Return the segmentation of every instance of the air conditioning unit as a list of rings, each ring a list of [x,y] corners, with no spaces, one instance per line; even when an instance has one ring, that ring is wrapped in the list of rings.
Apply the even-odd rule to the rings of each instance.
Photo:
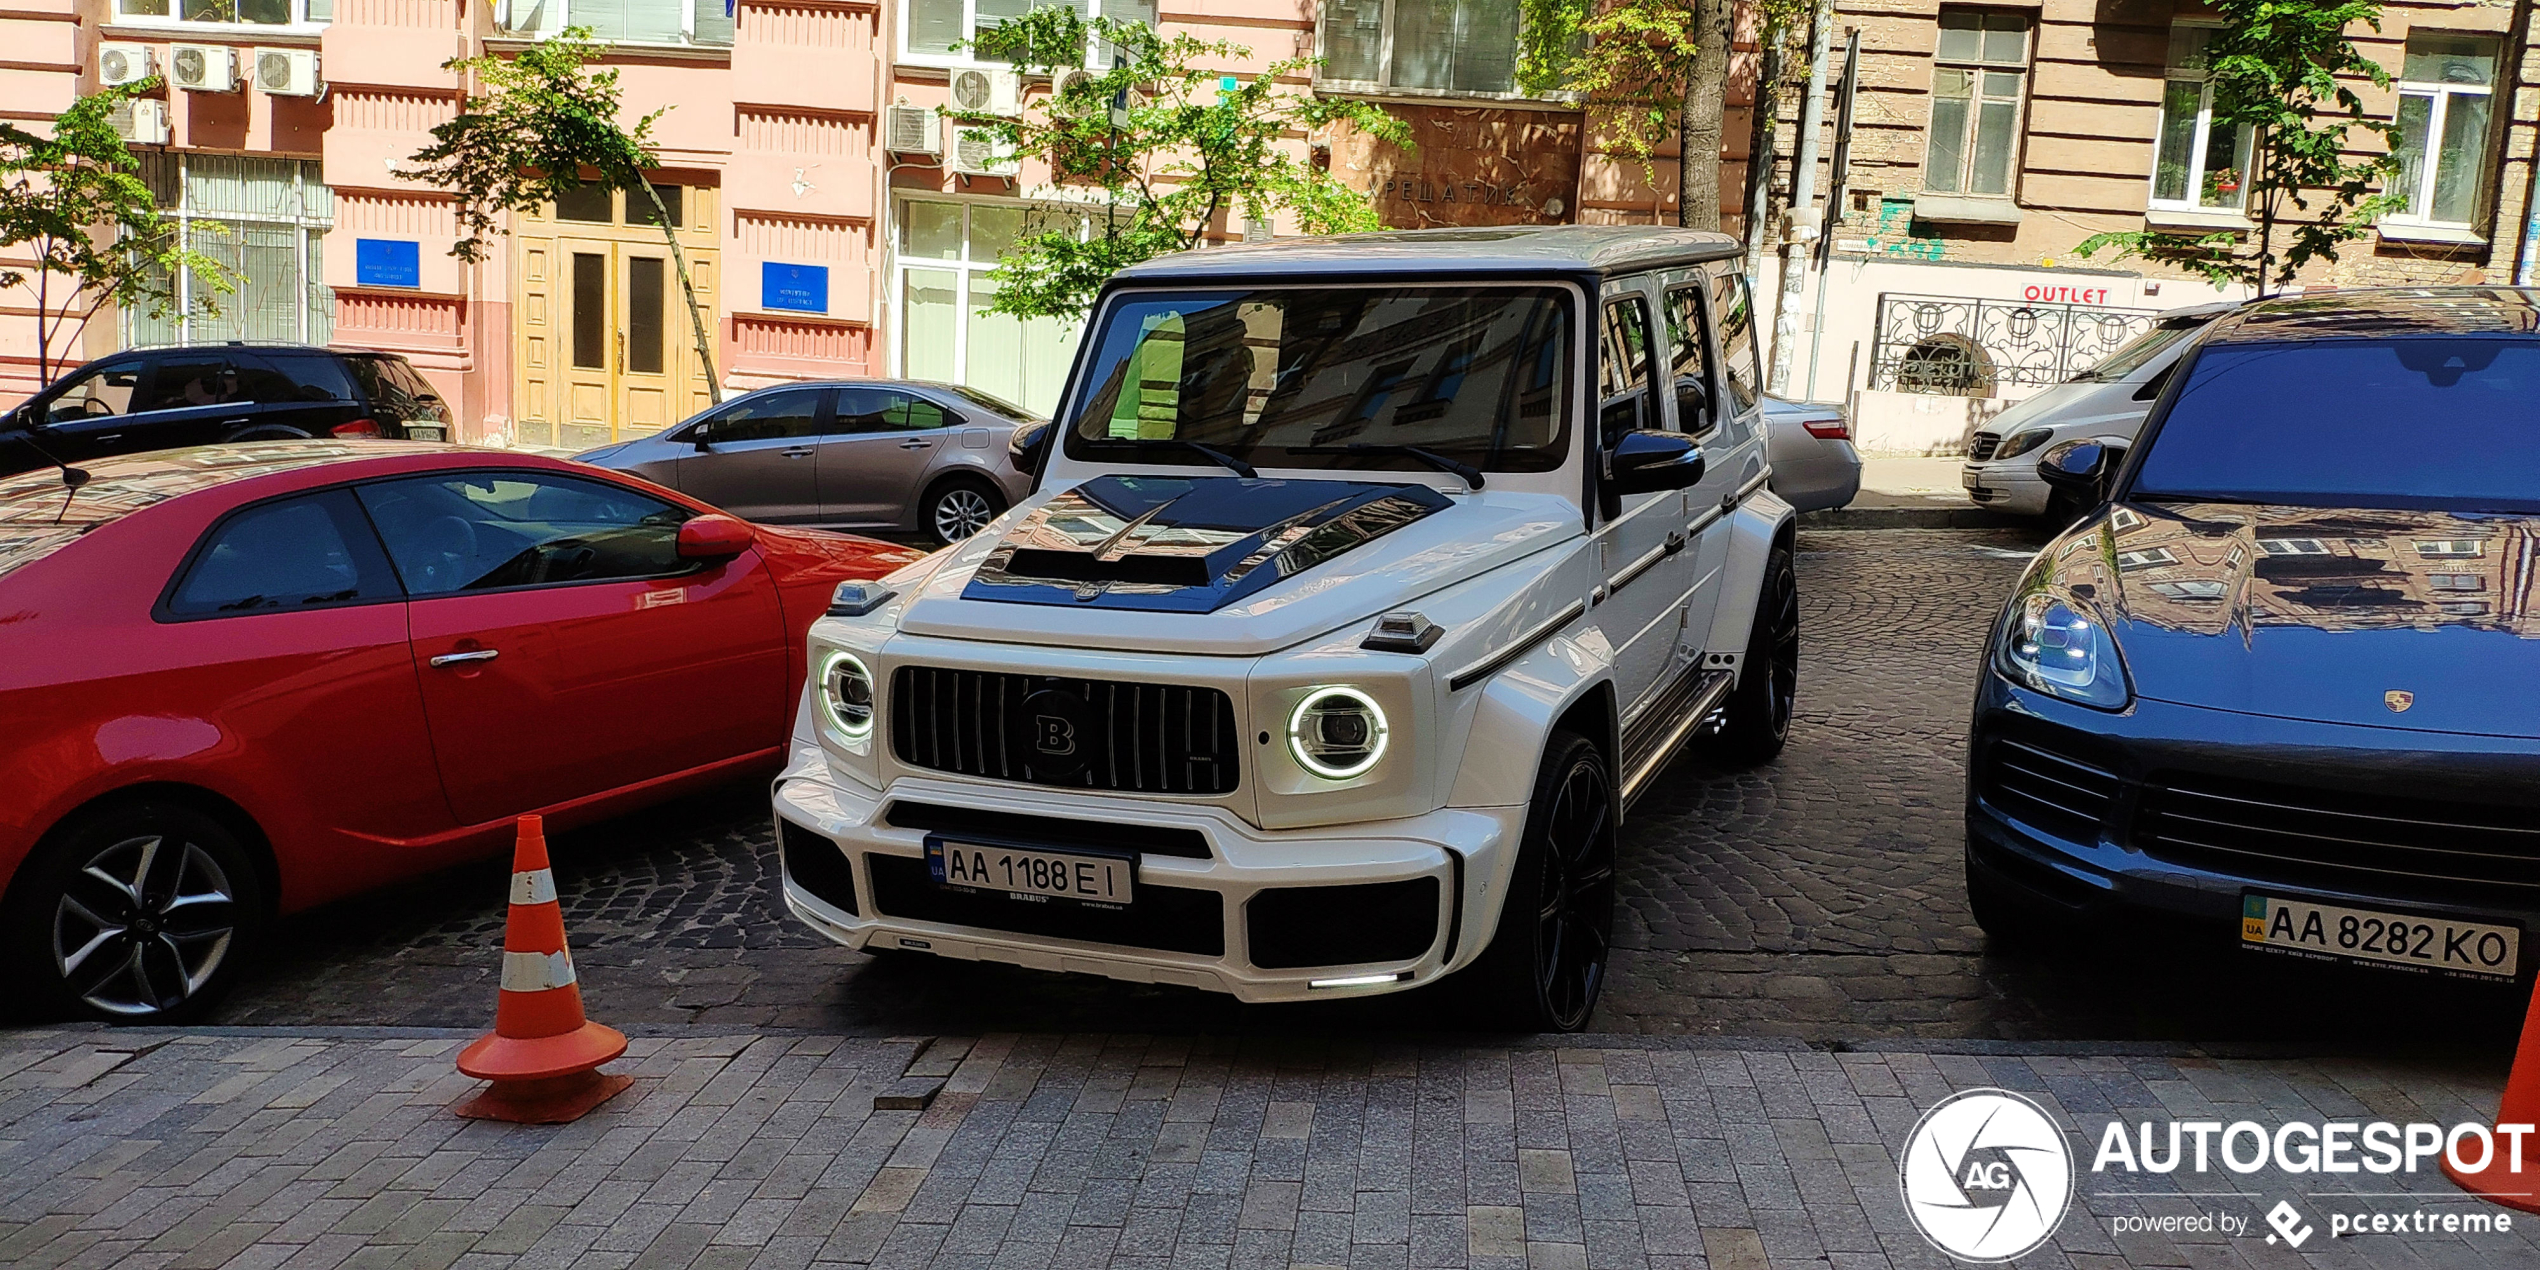
[[[982,127],[955,127],[953,141],[952,170],[960,174],[1010,178],[1019,176],[1021,169],[1020,157],[1008,151],[993,129]]]
[[[942,152],[942,132],[938,110],[931,107],[917,107],[901,104],[886,107],[886,149],[895,153],[940,156]]]
[[[958,110],[1017,118],[1021,112],[1021,81],[1018,73],[1008,70],[965,69],[952,73],[951,86],[954,105]]]
[[[130,43],[101,43],[98,48],[98,72],[101,86],[113,86],[134,83],[148,78],[157,73],[156,53],[150,46]]]
[[[165,145],[171,140],[165,101],[141,97],[117,103],[110,110],[110,121],[119,137],[130,144]]]
[[[258,48],[253,50],[254,76],[257,89],[270,95],[307,97],[316,96],[320,90],[318,54],[315,50],[303,48]]]
[[[1070,117],[1087,117],[1100,113],[1107,103],[1086,93],[1085,86],[1094,82],[1097,78],[1091,71],[1081,68],[1072,68],[1056,73],[1052,83],[1052,97],[1050,105],[1052,113]]]
[[[176,87],[190,92],[225,93],[237,90],[239,86],[236,50],[228,46],[179,44],[172,46],[169,61],[169,78]]]

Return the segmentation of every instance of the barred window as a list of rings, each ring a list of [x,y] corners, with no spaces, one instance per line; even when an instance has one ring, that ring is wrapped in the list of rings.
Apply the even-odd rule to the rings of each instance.
[[[171,152],[146,152],[137,156],[158,204],[176,220],[185,245],[233,270],[236,290],[226,295],[208,294],[190,273],[175,280],[179,303],[163,314],[126,310],[126,342],[134,346],[246,340],[323,344],[331,338],[335,297],[322,280],[323,240],[333,221],[333,197],[317,162]]]

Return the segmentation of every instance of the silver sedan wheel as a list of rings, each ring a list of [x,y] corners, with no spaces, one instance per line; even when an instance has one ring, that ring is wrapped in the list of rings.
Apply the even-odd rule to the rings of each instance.
[[[983,530],[997,513],[986,495],[968,486],[954,486],[937,497],[932,512],[932,530],[939,539],[947,544],[961,541]]]
[[[97,853],[71,877],[55,907],[52,946],[55,969],[71,992],[91,1007],[113,1015],[143,1016],[177,1009],[202,989],[222,966],[235,941],[239,909],[232,881],[210,853],[195,844],[161,834],[124,839]]]

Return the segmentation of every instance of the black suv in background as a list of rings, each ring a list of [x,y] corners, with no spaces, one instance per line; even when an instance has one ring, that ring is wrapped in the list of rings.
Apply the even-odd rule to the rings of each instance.
[[[232,344],[127,350],[86,364],[0,417],[0,475],[108,455],[221,442],[328,437],[449,440],[450,413],[425,379],[403,358],[393,354],[337,351],[318,347]]]

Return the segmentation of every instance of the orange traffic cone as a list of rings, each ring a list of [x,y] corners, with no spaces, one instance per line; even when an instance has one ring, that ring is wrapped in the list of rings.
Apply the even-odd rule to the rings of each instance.
[[[623,1055],[628,1043],[623,1033],[585,1019],[539,817],[522,816],[519,823],[495,1031],[461,1050],[456,1065],[464,1075],[493,1082],[489,1089],[456,1109],[458,1115],[520,1123],[571,1122],[632,1084],[629,1076],[600,1074],[596,1068]]]
[[[2501,1102],[2485,1158],[2475,1170],[2454,1167],[2451,1150],[2444,1151],[2443,1171],[2468,1193],[2519,1210],[2540,1213],[2540,1134],[2532,1131],[2540,1122],[2540,982],[2535,982],[2535,990]],[[2470,1141],[2461,1141],[2460,1147],[2471,1148]],[[2508,1127],[2520,1132],[2503,1132]]]

